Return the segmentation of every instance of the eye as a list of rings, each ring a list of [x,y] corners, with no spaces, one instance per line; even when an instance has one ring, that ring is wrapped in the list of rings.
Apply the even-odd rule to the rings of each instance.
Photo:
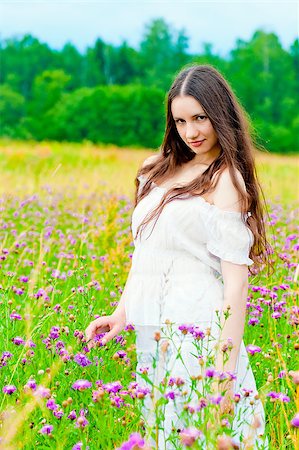
[[[184,120],[182,119],[176,119],[175,122],[176,124],[180,124],[184,123]]]
[[[197,121],[202,121],[208,117],[205,115],[198,115],[196,118]]]

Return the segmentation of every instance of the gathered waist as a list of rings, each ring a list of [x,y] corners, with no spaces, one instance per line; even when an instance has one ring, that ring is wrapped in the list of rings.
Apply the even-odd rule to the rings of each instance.
[[[132,261],[132,271],[136,274],[140,273],[141,276],[148,274],[152,276],[161,276],[161,273],[169,272],[169,271],[177,277],[184,276],[201,276],[199,275],[209,276],[209,275],[220,279],[221,275],[216,270],[193,255],[182,249],[173,249],[161,248],[150,246],[143,245],[140,247],[136,247],[133,254]]]

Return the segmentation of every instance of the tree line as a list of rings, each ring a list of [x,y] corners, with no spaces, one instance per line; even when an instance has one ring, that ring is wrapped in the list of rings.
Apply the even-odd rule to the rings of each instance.
[[[298,151],[299,121],[299,40],[295,40],[288,50],[283,48],[276,34],[257,30],[249,41],[237,40],[234,47],[226,58],[215,53],[211,44],[205,42],[196,55],[189,52],[189,39],[184,30],[176,30],[162,19],[155,19],[146,25],[138,50],[130,47],[125,40],[119,47],[106,43],[100,38],[82,54],[69,42],[60,50],[54,50],[30,34],[0,41],[1,70],[0,75],[0,136],[23,139],[80,141],[87,140],[97,143],[110,143],[122,146],[158,147],[162,139],[165,123],[165,95],[175,75],[184,65],[196,63],[213,65],[228,79],[243,106],[249,114],[257,144],[265,147],[270,151],[282,153]]]

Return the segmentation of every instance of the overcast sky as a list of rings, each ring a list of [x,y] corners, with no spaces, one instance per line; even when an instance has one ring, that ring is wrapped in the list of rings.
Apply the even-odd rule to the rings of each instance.
[[[137,48],[143,34],[145,25],[155,18],[162,17],[166,22],[177,30],[182,28],[190,39],[189,52],[201,52],[203,42],[211,42],[214,46],[214,51],[224,56],[233,48],[237,38],[249,40],[256,29],[277,33],[284,48],[288,48],[298,35],[299,1],[267,0],[262,1],[248,0],[214,1],[166,0],[162,1],[148,0],[112,0],[108,1],[94,0],[81,1],[73,0],[66,1],[48,0],[29,1],[25,0],[0,0],[1,39],[5,38],[30,33],[47,43],[53,48],[61,48],[67,41],[71,41],[81,51],[94,43],[97,37],[101,37],[105,42],[117,45],[126,40],[132,46]]]

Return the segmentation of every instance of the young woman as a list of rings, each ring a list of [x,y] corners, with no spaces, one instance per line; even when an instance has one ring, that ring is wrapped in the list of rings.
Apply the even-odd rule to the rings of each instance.
[[[256,396],[256,385],[242,338],[244,330],[248,284],[248,268],[253,262],[260,263],[266,259],[266,240],[259,186],[255,172],[252,144],[245,116],[227,82],[214,68],[204,65],[196,65],[180,71],[168,93],[166,130],[160,153],[147,158],[137,174],[135,205],[132,217],[132,230],[135,246],[130,273],[118,306],[112,316],[96,318],[87,328],[86,335],[90,343],[96,334],[106,331],[105,342],[109,341],[129,323],[136,325],[137,379],[142,384],[141,372],[145,370],[150,380],[156,385],[165,377],[167,370],[171,370],[171,376],[183,379],[190,392],[190,377],[200,379],[200,359],[207,361],[209,349],[202,347],[202,355],[194,356],[194,337],[213,336],[215,345],[214,366],[215,373],[226,373],[227,379],[221,384],[214,382],[215,391],[223,394],[220,405],[221,413],[234,413],[233,431],[242,448],[265,448],[260,437],[264,432],[264,410],[261,402]],[[178,398],[165,406],[165,419],[155,443],[155,448],[175,448],[169,437],[171,431],[183,426],[180,417],[184,407],[183,399]],[[147,426],[154,425],[154,410],[156,398],[154,394],[146,399],[143,414]],[[195,399],[202,396],[198,382]]]

